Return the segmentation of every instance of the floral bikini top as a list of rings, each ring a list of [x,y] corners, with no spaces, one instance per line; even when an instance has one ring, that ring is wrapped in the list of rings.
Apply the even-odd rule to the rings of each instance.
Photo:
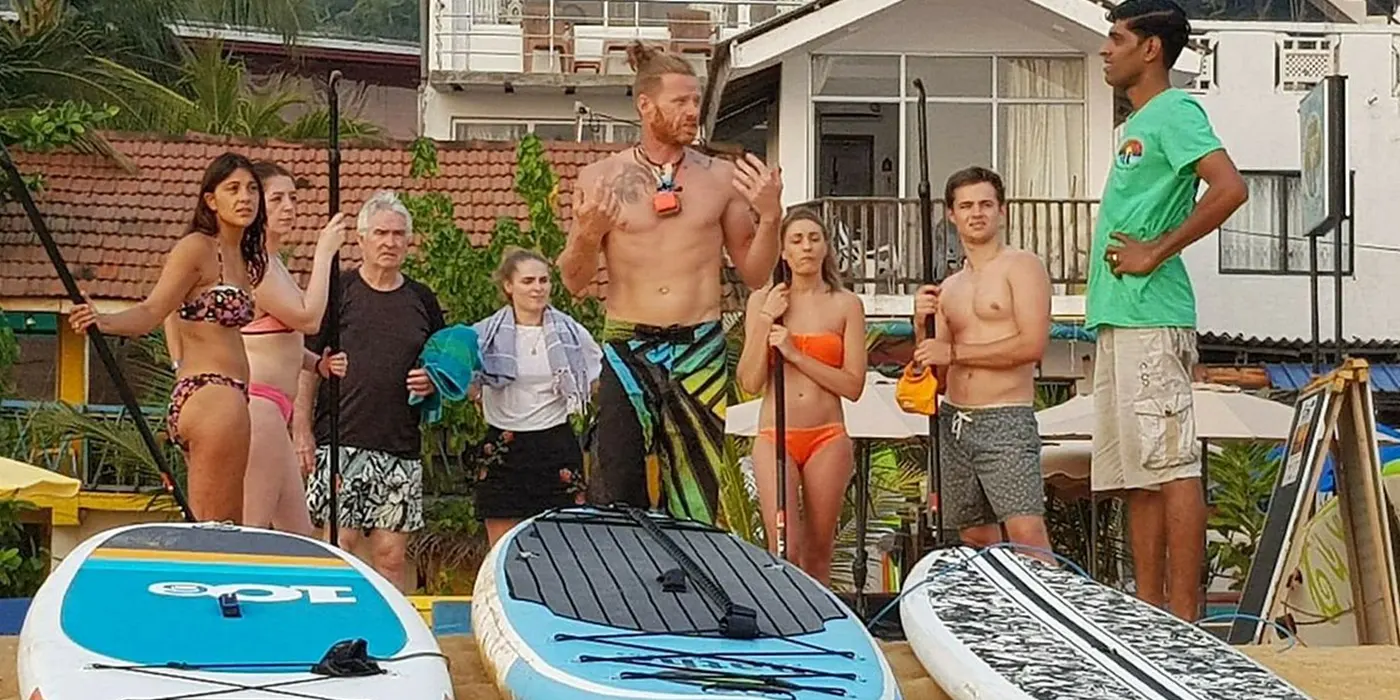
[[[195,322],[202,321],[216,323],[222,326],[239,328],[247,325],[254,320],[254,303],[250,294],[238,286],[225,283],[223,273],[222,251],[218,250],[219,279],[218,283],[182,305],[178,311],[179,317],[183,320]]]

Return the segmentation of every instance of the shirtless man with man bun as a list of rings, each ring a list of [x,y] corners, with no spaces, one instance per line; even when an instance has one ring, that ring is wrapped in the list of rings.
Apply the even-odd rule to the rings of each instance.
[[[944,191],[949,220],[956,226],[965,257],[964,266],[940,284],[921,287],[915,301],[916,362],[936,368],[942,386],[947,386],[947,400],[942,404],[939,441],[942,458],[944,494],[938,494],[950,526],[958,530],[964,544],[979,548],[1002,541],[1002,528],[1011,542],[1046,551],[1051,549],[1044,521],[1044,493],[1040,457],[1041,443],[1034,411],[1035,371],[1048,343],[1051,318],[1051,286],[1044,264],[1034,253],[1005,246],[1000,232],[1005,212],[1005,191],[1000,175],[986,168],[972,167],[951,174]],[[925,318],[935,316],[935,338],[926,338]]]
[[[563,283],[576,296],[584,293],[598,274],[600,252],[608,270],[603,374],[600,381],[596,459],[587,478],[591,502],[603,505],[621,503],[642,507],[663,504],[672,515],[714,524],[719,520],[716,466],[724,456],[724,418],[729,396],[724,332],[720,322],[722,253],[726,250],[748,288],[757,289],[769,280],[780,250],[779,227],[783,214],[780,173],[750,154],[734,163],[708,156],[690,147],[698,133],[701,95],[698,79],[688,61],[659,49],[634,42],[627,52],[636,76],[633,93],[642,124],[642,142],[581,169],[574,191],[574,219],[566,247],[557,260]]]

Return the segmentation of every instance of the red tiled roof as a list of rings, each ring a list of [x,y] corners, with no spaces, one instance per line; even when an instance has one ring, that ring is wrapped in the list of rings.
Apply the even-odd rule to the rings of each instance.
[[[23,173],[43,173],[44,189],[35,199],[64,257],[82,287],[95,299],[140,300],[152,289],[166,255],[183,232],[191,214],[203,170],[212,158],[229,149],[282,164],[307,184],[299,192],[299,215],[294,235],[283,246],[291,252],[290,269],[303,275],[309,267],[316,234],[325,223],[329,197],[327,151],[321,146],[202,137],[166,139],[114,134],[109,137],[116,149],[130,157],[140,171],[131,175],[101,156],[62,152],[42,154],[15,152],[16,161]],[[354,212],[373,191],[386,188],[408,193],[443,192],[454,200],[457,225],[478,244],[485,243],[499,216],[510,216],[525,223],[528,211],[514,191],[515,145],[507,142],[438,143],[439,176],[419,180],[409,177],[411,158],[407,142],[380,147],[343,147],[340,174],[342,210]],[[53,299],[67,296],[19,203],[13,201],[0,208],[0,297]],[[621,147],[616,144],[547,142],[546,152],[561,182],[559,203],[562,226],[571,214],[569,183],[581,167]]]

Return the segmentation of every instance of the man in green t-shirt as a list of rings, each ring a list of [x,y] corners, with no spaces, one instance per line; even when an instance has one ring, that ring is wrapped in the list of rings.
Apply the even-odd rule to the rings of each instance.
[[[1096,414],[1092,474],[1093,490],[1124,493],[1127,503],[1137,596],[1188,621],[1199,618],[1206,516],[1201,479],[1201,452],[1195,430],[1192,391],[1193,370],[1197,360],[1195,296],[1180,251],[1219,227],[1247,199],[1247,187],[1213,131],[1204,110],[1188,93],[1170,87],[1169,71],[1187,42],[1191,30],[1186,15],[1173,0],[1125,0],[1108,13],[1113,26],[1101,51],[1107,84],[1125,92],[1134,110],[1124,125],[1102,198],[1090,257],[1085,326],[1097,330],[1094,387]],[[1201,179],[1209,186],[1198,202],[1196,196]]]

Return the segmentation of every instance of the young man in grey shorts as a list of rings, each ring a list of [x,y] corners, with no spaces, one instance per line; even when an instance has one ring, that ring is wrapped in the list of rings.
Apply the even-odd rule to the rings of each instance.
[[[974,166],[953,174],[946,183],[945,198],[949,220],[956,226],[966,259],[961,269],[940,284],[921,287],[915,301],[916,362],[935,367],[948,398],[942,403],[939,440],[943,473],[940,505],[945,511],[945,526],[957,528],[965,545],[983,547],[1006,539],[1045,559],[1049,555],[1029,550],[1051,550],[1044,522],[1044,492],[1040,458],[1041,442],[1034,413],[1035,370],[1049,340],[1051,284],[1043,262],[1034,254],[1004,245],[1000,229],[1005,213],[1005,188],[997,172]],[[935,319],[935,336],[927,339],[924,323],[931,314]]]

